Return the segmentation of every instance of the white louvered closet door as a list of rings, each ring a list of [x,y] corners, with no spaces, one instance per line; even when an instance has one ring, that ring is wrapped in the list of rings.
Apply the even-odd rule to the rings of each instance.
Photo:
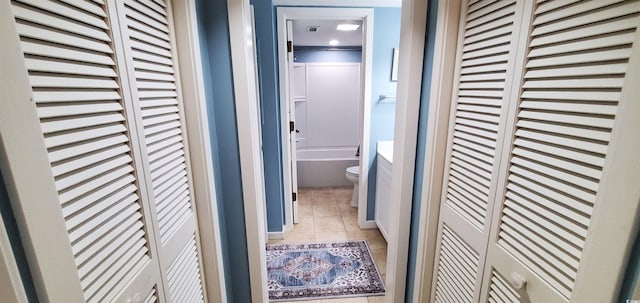
[[[152,206],[154,229],[157,236],[161,271],[167,295],[167,302],[204,302],[202,264],[193,195],[181,98],[170,2],[162,0],[118,0],[117,4],[120,21],[123,26],[123,43],[129,77],[137,129],[140,134],[144,173],[149,200]]]
[[[149,210],[142,200],[145,194],[137,177],[141,172],[140,160],[134,151],[136,131],[129,128],[130,110],[126,105],[125,80],[119,75],[113,40],[117,29],[106,5],[100,1],[59,1],[23,0],[3,3],[13,14],[33,99],[30,105],[35,113],[32,120],[24,123],[39,123],[41,135],[31,133],[29,139],[43,146],[43,150],[29,151],[29,156],[39,152],[48,159],[48,165],[27,168],[48,181],[34,184],[34,191],[46,191],[51,186],[55,187],[50,196],[38,201],[22,200],[25,225],[38,228],[28,231],[48,234],[52,237],[38,242],[33,235],[30,240],[36,255],[43,254],[38,260],[37,281],[47,291],[40,300],[55,302],[100,302],[125,301],[136,296],[151,302],[162,294],[155,242]],[[14,180],[14,186],[19,189],[26,184]],[[56,267],[57,262],[65,265],[58,270],[50,270]],[[9,100],[8,102],[29,102],[26,100]],[[29,162],[40,163],[36,157]],[[73,264],[65,262],[71,259]]]
[[[635,165],[619,157],[614,160],[614,152],[621,151],[623,142],[636,140],[638,128],[630,132],[618,124],[618,119],[637,119],[638,112],[621,111],[631,105],[625,103],[638,102],[638,77],[630,81],[629,72],[637,73],[639,54],[640,1],[539,1],[532,9],[532,18],[520,91],[513,99],[518,108],[509,128],[510,136],[504,147],[504,170],[499,183],[505,185],[498,193],[484,278],[483,302],[612,302],[611,293],[617,293],[615,271],[613,277],[597,266],[613,267],[623,261],[624,251],[607,245],[597,233],[620,220],[626,220],[622,212],[618,218],[605,217],[606,212],[620,212],[620,205],[633,205],[638,200],[624,200],[624,191],[637,190],[623,185],[612,192],[620,181],[614,181],[626,172],[619,167]],[[618,230],[605,230],[605,238],[619,238]],[[598,285],[587,285],[587,280],[600,280]],[[626,246],[621,237],[618,245]]]
[[[488,242],[490,221],[498,174],[501,146],[508,107],[509,91],[504,87],[510,87],[519,30],[518,22],[521,18],[523,1],[510,0],[500,1],[470,1],[464,6],[461,17],[456,68],[456,87],[452,103],[452,108],[445,179],[440,215],[434,280],[431,302],[478,302],[486,249]]]

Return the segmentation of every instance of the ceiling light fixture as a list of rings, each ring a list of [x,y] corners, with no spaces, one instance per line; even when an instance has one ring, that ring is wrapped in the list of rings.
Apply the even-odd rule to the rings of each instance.
[[[352,24],[344,23],[346,24],[341,24],[337,25],[336,30],[343,31],[354,31],[358,29],[360,25],[358,24]]]
[[[339,41],[334,39],[334,40],[329,41],[329,43],[331,46],[335,46],[339,44]]]

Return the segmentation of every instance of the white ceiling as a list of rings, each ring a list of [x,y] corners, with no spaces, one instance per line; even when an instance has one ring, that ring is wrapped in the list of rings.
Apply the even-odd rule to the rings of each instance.
[[[293,44],[296,46],[330,46],[329,41],[334,39],[340,42],[337,46],[362,46],[362,25],[356,31],[336,31],[337,24],[344,23],[362,24],[362,21],[348,20],[293,20]],[[319,26],[319,30],[316,32],[308,32],[306,28],[310,26]]]

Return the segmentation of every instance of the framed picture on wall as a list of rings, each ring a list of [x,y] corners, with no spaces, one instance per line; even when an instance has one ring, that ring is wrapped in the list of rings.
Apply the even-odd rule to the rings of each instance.
[[[392,65],[391,76],[391,81],[397,81],[398,77],[398,58],[399,50],[398,48],[394,48],[393,51]]]

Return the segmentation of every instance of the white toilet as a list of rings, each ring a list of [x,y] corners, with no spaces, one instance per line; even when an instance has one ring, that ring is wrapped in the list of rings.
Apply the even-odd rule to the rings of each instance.
[[[354,186],[352,196],[351,206],[354,207],[358,207],[358,202],[359,180],[359,166],[357,166],[347,167],[345,175],[347,179],[353,183],[354,183]]]

